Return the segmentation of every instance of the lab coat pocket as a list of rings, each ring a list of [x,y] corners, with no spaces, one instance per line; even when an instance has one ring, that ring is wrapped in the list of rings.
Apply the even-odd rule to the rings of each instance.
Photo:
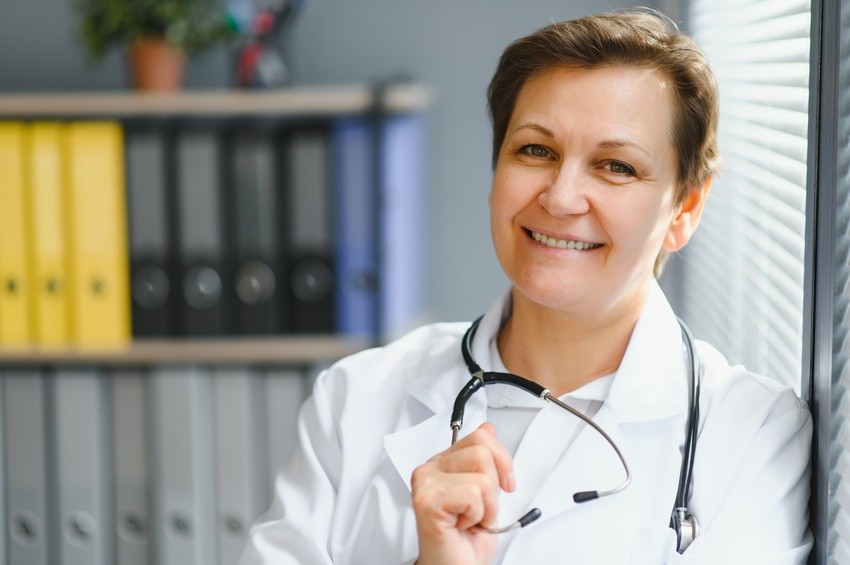
[[[634,565],[659,565],[668,563],[668,556],[672,550],[675,554],[676,533],[668,527],[656,525],[652,526],[643,526],[635,528],[632,546],[632,555],[630,563]]]

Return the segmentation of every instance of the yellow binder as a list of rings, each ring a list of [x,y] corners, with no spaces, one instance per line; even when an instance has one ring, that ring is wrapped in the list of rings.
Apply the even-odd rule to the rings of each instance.
[[[80,346],[107,346],[128,344],[131,336],[125,192],[123,134],[119,124],[112,122],[74,122],[67,126],[67,148],[68,162],[66,192],[66,215],[70,284],[71,340]]]
[[[28,215],[31,246],[30,275],[32,286],[31,313],[36,344],[47,346],[66,345],[68,338],[68,294],[63,225],[63,125],[55,122],[36,122],[30,125],[28,138],[27,173],[29,182]]]
[[[25,204],[24,145],[25,124],[18,122],[0,122],[0,346],[25,346],[31,343],[29,312],[30,289],[27,272],[27,233]]]

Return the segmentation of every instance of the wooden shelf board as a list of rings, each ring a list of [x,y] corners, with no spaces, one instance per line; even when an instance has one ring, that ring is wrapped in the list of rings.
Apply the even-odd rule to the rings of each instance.
[[[367,112],[372,104],[372,89],[368,86],[297,87],[269,90],[183,90],[172,93],[118,92],[16,93],[0,95],[0,116],[7,117],[109,117],[118,116],[126,118],[160,116],[199,117],[222,116],[284,116],[289,117],[330,115]],[[391,112],[423,110],[429,103],[429,93],[422,85],[394,85],[386,91],[386,108]]]
[[[328,336],[300,336],[296,337],[264,337],[225,339],[221,338],[201,339],[140,339],[124,347],[90,349],[71,347],[45,348],[0,348],[0,365],[35,365],[42,364],[127,366],[132,365],[205,364],[242,364],[251,365],[300,364],[326,360],[335,360],[363,349],[369,345],[368,341]]]

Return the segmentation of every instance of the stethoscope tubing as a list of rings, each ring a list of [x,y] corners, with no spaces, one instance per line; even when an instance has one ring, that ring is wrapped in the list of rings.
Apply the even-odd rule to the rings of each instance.
[[[464,386],[455,399],[451,418],[452,444],[457,441],[462,424],[465,405],[472,395],[485,385],[499,383],[514,386],[566,410],[592,427],[609,443],[621,461],[626,475],[625,481],[616,487],[605,491],[586,491],[575,493],[572,498],[579,503],[618,493],[625,489],[631,482],[631,472],[625,457],[613,438],[592,419],[554,396],[541,385],[517,375],[510,373],[484,371],[474,359],[471,353],[471,345],[483,315],[475,320],[464,335],[461,344],[462,355],[472,378]],[[671,524],[677,532],[679,539],[679,551],[683,551],[696,535],[698,523],[688,510],[687,503],[693,472],[699,421],[700,369],[693,336],[686,324],[677,316],[690,365],[689,410],[686,422],[686,436]],[[479,525],[478,529],[491,533],[500,533],[528,525],[541,516],[539,508],[533,508],[516,522],[503,528],[484,528]],[[682,535],[681,524],[689,523],[693,532],[689,540],[682,546]]]
[[[675,510],[684,516],[687,512],[688,491],[692,482],[692,477],[695,457],[699,420],[699,403],[701,384],[699,361],[695,347],[695,340],[688,326],[681,319],[677,318],[680,326],[690,365],[689,411],[686,424],[687,431],[677,493],[675,501]]]

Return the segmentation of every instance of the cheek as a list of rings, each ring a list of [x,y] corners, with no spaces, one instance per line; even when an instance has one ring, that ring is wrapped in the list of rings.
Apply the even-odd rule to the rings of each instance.
[[[609,202],[596,206],[597,213],[604,224],[612,231],[618,234],[621,245],[631,249],[644,250],[649,254],[654,255],[660,248],[669,229],[670,220],[664,206],[657,202],[644,199],[625,199],[618,202]]]
[[[497,170],[492,185],[489,200],[491,211],[491,217],[496,218],[512,217],[536,199],[537,193],[532,182],[525,176],[507,171],[501,171]]]
[[[510,190],[508,190],[506,180],[502,174],[494,178],[489,198],[489,202],[492,219],[503,218],[510,208]]]

